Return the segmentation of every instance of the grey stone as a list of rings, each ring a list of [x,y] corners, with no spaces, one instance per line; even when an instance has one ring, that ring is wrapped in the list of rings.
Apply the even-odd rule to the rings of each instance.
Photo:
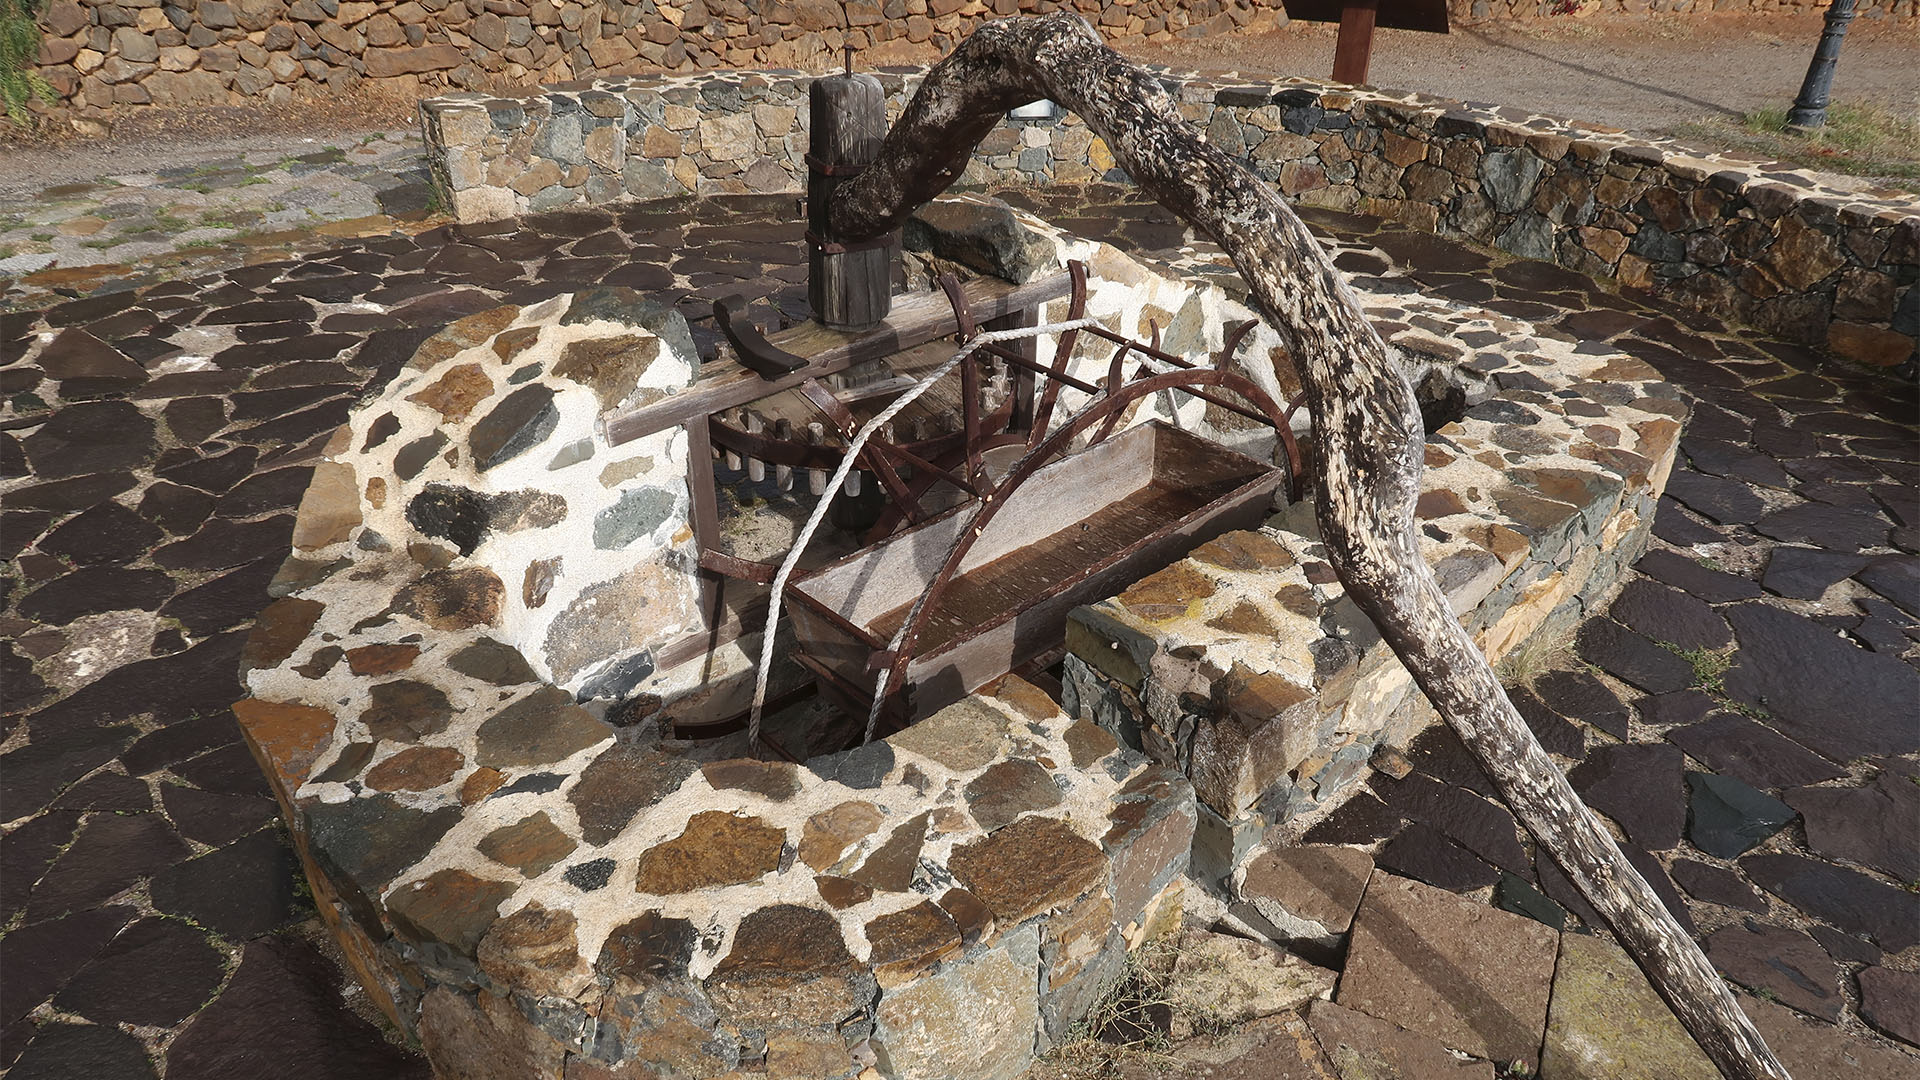
[[[472,427],[467,437],[475,469],[485,471],[513,458],[544,441],[558,425],[559,413],[553,402],[554,392],[550,387],[530,383],[511,394]]]
[[[1520,216],[1496,238],[1496,245],[1502,249],[1525,258],[1548,260],[1553,259],[1555,229],[1553,223],[1543,216],[1535,213],[1528,213]]]
[[[1732,859],[1756,847],[1791,822],[1795,814],[1792,807],[1734,779],[1709,773],[1687,772],[1686,777],[1691,792],[1687,835],[1690,842],[1703,851],[1718,858]]]
[[[593,531],[593,540],[596,548],[604,550],[618,550],[651,533],[666,521],[675,508],[677,500],[674,494],[662,488],[650,487],[625,492],[617,503],[596,515]]]
[[[1484,189],[1491,199],[1496,209],[1502,213],[1516,213],[1528,205],[1544,169],[1544,163],[1527,149],[1507,149],[1491,152],[1481,159],[1480,175]]]
[[[907,223],[902,238],[909,249],[929,252],[1019,284],[1027,282],[1058,267],[1054,246],[1045,237],[1021,225],[1012,208],[1000,200],[974,196],[938,200],[920,209]]]

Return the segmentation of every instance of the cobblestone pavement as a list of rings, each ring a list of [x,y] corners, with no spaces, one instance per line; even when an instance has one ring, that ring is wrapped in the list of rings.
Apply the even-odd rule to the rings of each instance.
[[[211,271],[325,250],[349,238],[423,229],[447,219],[436,215],[418,132],[403,130],[292,140],[266,137],[244,140],[224,156],[184,155],[190,163],[154,172],[107,173],[89,181],[0,188],[0,313],[55,305],[65,298],[197,277]]]
[[[69,301],[0,322],[0,555],[0,676],[5,686],[0,789],[0,1065],[19,1078],[425,1077],[422,1060],[387,1043],[330,956],[262,782],[231,717],[240,644],[284,553],[312,457],[365,389],[383,384],[424,338],[459,316],[600,281],[676,297],[706,351],[714,338],[701,317],[717,291],[768,298],[786,320],[805,317],[804,264],[790,198],[738,196],[353,239],[312,255]],[[1914,387],[1829,366],[1817,356],[1545,264],[1490,254],[1366,219],[1315,213],[1316,230],[1376,245],[1431,293],[1534,321],[1544,333],[1605,342],[1648,361],[1699,399],[1648,553],[1607,616],[1587,623],[1571,648],[1512,668],[1519,705],[1591,803],[1617,823],[1632,856],[1734,980],[1825,1024],[1800,1035],[1901,1061],[1888,1036],[1919,1045],[1920,855],[1915,839],[1920,643],[1920,461]],[[1434,730],[1412,747],[1413,774],[1386,780],[1307,836],[1308,842],[1369,845],[1382,869],[1548,920],[1582,924],[1583,905],[1531,848],[1452,737]],[[1190,243],[1170,215],[1112,187],[1025,196],[1060,225],[1151,252]],[[1384,259],[1348,252],[1344,270],[1379,274]]]

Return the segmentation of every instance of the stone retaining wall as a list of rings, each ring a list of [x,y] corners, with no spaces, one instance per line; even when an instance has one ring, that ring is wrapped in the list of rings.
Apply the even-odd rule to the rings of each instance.
[[[1669,139],[1650,143],[1607,128],[1412,94],[1368,91],[1295,79],[1264,85],[1189,74],[1169,83],[1191,123],[1300,203],[1387,217],[1644,288],[1866,364],[1891,368],[1911,362],[1920,328],[1920,204],[1911,193],[1859,184],[1853,191],[1826,186],[1802,170],[1732,157],[1693,154]],[[455,94],[423,102],[422,117],[433,173],[462,221],[477,221],[569,205],[689,193],[800,191],[804,185],[806,77],[793,72],[729,72],[598,81],[513,97]],[[1123,179],[1106,146],[1070,114],[1057,123],[1007,122],[983,141],[961,184]],[[915,69],[878,71],[896,116],[920,77]]]
[[[755,0],[63,0],[52,0],[41,16],[40,70],[67,103],[93,111],[117,105],[283,103],[302,97],[342,92],[366,81],[374,88],[416,97],[423,88],[535,85],[642,70],[774,66],[816,68],[837,63],[843,44],[862,50],[896,40],[946,51],[984,19],[1076,7],[1110,33],[1156,40],[1221,32],[1277,16],[1278,0],[1078,0]]]
[[[86,111],[145,104],[235,104],[337,93],[369,80],[375,88],[416,96],[423,88],[533,85],[651,70],[738,67],[819,67],[836,63],[844,44],[860,49],[900,42],[945,51],[987,18],[1078,9],[1109,34],[1159,41],[1285,23],[1279,0],[779,0],[142,0],[52,0],[39,20],[44,35],[39,68],[67,104]],[[1448,0],[1454,22],[1491,18],[1526,20],[1609,14],[1804,13],[1822,10],[1826,0]],[[1920,0],[1861,0],[1863,17],[1920,18]]]

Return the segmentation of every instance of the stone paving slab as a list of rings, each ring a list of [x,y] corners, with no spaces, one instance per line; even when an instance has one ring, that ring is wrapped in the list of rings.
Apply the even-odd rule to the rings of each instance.
[[[705,313],[716,291],[738,289],[770,302],[768,318],[804,318],[804,271],[787,201],[743,198],[626,207],[614,214],[566,214],[482,228],[367,237],[206,277],[68,299],[0,323],[0,556],[0,676],[8,688],[0,722],[0,965],[25,956],[37,979],[8,978],[0,1023],[0,1063],[28,1076],[98,1062],[97,1074],[245,1076],[223,1047],[249,1028],[237,987],[277,986],[286,1021],[318,1032],[311,1043],[271,1040],[262,1052],[327,1077],[418,1075],[419,1060],[397,1053],[383,1064],[329,1048],[372,1045],[331,975],[288,945],[312,913],[274,839],[273,804],[229,714],[242,642],[291,535],[291,510],[321,443],[365,388],[382,384],[422,340],[459,316],[598,280],[671,295],[710,349]],[[1623,742],[1679,747],[1690,770],[1726,773],[1784,800],[1807,816],[1735,863],[1679,842],[1640,859],[1704,937],[1752,918],[1801,933],[1832,959],[1840,1026],[1776,1007],[1778,1030],[1836,1060],[1914,1062],[1901,1002],[1919,901],[1898,875],[1911,842],[1896,813],[1836,830],[1832,810],[1892,789],[1912,771],[1917,623],[1908,586],[1920,541],[1911,494],[1920,472],[1914,387],[1834,367],[1805,350],[1536,265],[1358,218],[1311,213],[1323,235],[1380,248],[1427,290],[1464,292],[1577,340],[1591,338],[1645,359],[1697,397],[1686,472],[1741,484],[1759,508],[1726,522],[1676,499],[1663,504],[1655,529],[1667,542],[1639,563],[1647,578],[1700,602],[1733,631],[1724,653],[1660,645],[1661,618],[1716,625],[1665,592],[1612,624],[1680,661],[1672,689],[1645,691],[1606,664],[1513,674],[1580,734],[1578,758]],[[1003,194],[1083,230],[1227,279],[1231,273],[1155,208],[1113,187]],[[1377,847],[1415,825],[1440,833],[1489,884],[1501,869],[1466,840],[1368,794],[1307,839]],[[1417,778],[1486,799],[1492,789],[1443,730],[1407,748]],[[1809,598],[1765,582],[1770,553],[1781,545],[1842,555],[1823,574],[1862,563]],[[1518,879],[1580,914],[1540,860]],[[211,859],[227,889],[194,891],[181,866]],[[1355,272],[1379,273],[1386,260],[1351,251]]]
[[[0,313],[31,310],[70,296],[128,289],[325,249],[356,236],[419,231],[440,221],[417,131],[401,130],[305,141],[306,146],[247,151],[152,173],[127,172],[0,197]]]

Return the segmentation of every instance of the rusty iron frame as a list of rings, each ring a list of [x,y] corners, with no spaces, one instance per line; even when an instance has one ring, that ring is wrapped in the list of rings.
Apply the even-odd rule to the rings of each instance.
[[[1297,396],[1282,407],[1253,381],[1230,370],[1236,351],[1258,323],[1248,320],[1229,326],[1221,347],[1204,366],[1163,350],[1158,322],[1150,322],[1150,341],[1142,342],[1096,325],[1063,331],[1048,364],[1001,344],[983,344],[960,368],[963,429],[910,443],[871,439],[861,450],[860,467],[888,493],[888,505],[863,541],[872,545],[905,524],[918,524],[932,516],[919,501],[935,484],[947,483],[981,504],[975,520],[949,555],[894,650],[876,649],[868,670],[888,672],[887,699],[901,701],[910,688],[903,685],[923,617],[949,587],[972,544],[1006,501],[1002,496],[1093,429],[1090,444],[1111,437],[1130,405],[1154,394],[1181,391],[1228,412],[1274,428],[1285,463],[1287,493],[1295,502],[1303,495],[1304,465],[1290,422],[1304,400]],[[720,578],[770,585],[778,565],[720,552],[714,459],[723,452],[792,468],[834,470],[844,458],[843,448],[743,430],[710,413],[703,422],[688,424],[695,540],[701,569]],[[770,379],[798,370],[806,362],[767,341],[737,307],[721,325],[746,366]],[[843,398],[816,378],[805,378],[794,388],[841,438],[852,439],[860,424]],[[1020,374],[1026,389],[989,413],[981,410],[980,360],[996,358]],[[1115,345],[1104,383],[1091,383],[1067,373],[1082,332]],[[953,309],[956,339],[964,345],[983,331],[958,280],[948,273],[938,281]],[[1072,260],[1066,321],[1083,319],[1089,292],[1086,267]],[[1012,444],[1026,449],[1012,471],[994,484],[982,457],[987,451]],[[1096,400],[1055,431],[1061,389],[1073,389]],[[686,726],[692,738],[710,738],[732,733],[736,727],[720,722]],[[1174,368],[1155,375],[1143,361],[1127,379],[1125,360],[1133,354]],[[704,591],[707,611],[718,610],[716,582],[709,581]],[[791,759],[789,751],[768,741],[769,749]],[[1023,317],[1016,311],[999,321]]]

